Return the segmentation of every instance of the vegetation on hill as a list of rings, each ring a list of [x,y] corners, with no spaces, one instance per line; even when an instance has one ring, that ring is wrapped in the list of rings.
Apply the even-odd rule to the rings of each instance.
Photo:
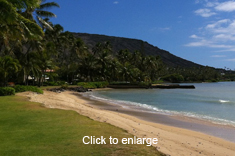
[[[203,66],[181,58],[176,56],[165,50],[163,50],[144,41],[138,39],[134,39],[119,37],[110,36],[94,34],[82,33],[73,33],[76,38],[81,38],[89,49],[90,48],[94,47],[97,43],[102,43],[108,41],[109,41],[112,46],[113,53],[117,54],[117,52],[124,49],[128,49],[130,52],[139,51],[145,55],[158,56],[160,56],[164,64],[170,67],[179,67],[177,66],[184,68],[198,68]]]
[[[56,15],[46,10],[51,7],[60,7],[57,3],[51,2],[47,2],[40,0],[21,0],[17,1],[11,0],[2,0],[0,3],[1,8],[5,8],[0,11],[2,16],[0,22],[1,26],[0,35],[0,86],[7,86],[9,82],[14,82],[15,84],[34,85],[42,86],[49,79],[48,84],[57,84],[57,81],[64,81],[75,84],[82,81],[98,81],[138,83],[142,82],[149,83],[155,82],[162,80],[172,82],[213,81],[217,81],[221,79],[221,73],[213,68],[201,66],[179,58],[159,49],[139,40],[122,39],[126,43],[122,43],[120,38],[111,37],[109,41],[93,43],[87,42],[88,38],[84,38],[85,42],[80,38],[76,34],[64,31],[62,26],[58,24],[55,25],[51,23],[49,18]],[[176,63],[172,66],[168,61]],[[121,49],[117,50],[119,45],[119,48],[126,47],[126,49]],[[183,66],[177,66],[175,65],[186,64]],[[233,79],[232,76],[225,79]],[[132,49],[136,45],[136,50]],[[89,43],[87,46],[84,42]]]

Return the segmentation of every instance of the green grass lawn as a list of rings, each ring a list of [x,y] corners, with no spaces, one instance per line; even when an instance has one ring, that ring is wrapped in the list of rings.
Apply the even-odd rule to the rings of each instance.
[[[0,97],[0,156],[13,156],[17,155],[28,156],[32,156],[36,155],[41,156],[53,155],[57,156],[64,155],[73,156],[77,155],[81,156],[96,155],[124,155],[128,156],[133,155],[162,155],[156,151],[154,147],[148,147],[145,145],[122,145],[124,144],[112,145],[108,144],[104,145],[87,145],[83,144],[82,139],[85,136],[94,136],[98,137],[103,136],[108,139],[109,135],[120,139],[124,137],[134,137],[121,129],[106,123],[101,123],[80,115],[73,111],[69,111],[45,108],[40,104],[27,101],[27,97],[13,96],[8,96],[4,97]]]

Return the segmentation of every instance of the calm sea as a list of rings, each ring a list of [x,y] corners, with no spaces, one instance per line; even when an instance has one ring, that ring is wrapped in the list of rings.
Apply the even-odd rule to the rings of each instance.
[[[145,111],[149,111],[171,115],[180,115],[198,118],[212,121],[221,124],[231,125],[235,126],[235,82],[220,82],[216,83],[193,83],[197,89],[123,89],[103,90],[95,91],[91,93],[88,93],[90,97],[99,100],[117,104],[126,107],[141,109]]]

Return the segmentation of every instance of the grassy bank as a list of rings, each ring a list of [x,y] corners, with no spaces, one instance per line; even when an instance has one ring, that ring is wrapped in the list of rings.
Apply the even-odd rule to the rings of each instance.
[[[28,102],[26,97],[14,96],[6,96],[4,97],[0,97],[0,141],[0,155],[8,156],[15,155],[45,155],[43,156],[52,155],[129,155],[161,155],[152,147],[148,147],[145,145],[124,145],[120,144],[116,145],[112,145],[108,144],[104,145],[84,145],[81,139],[85,136],[92,136],[109,138],[109,136],[119,138],[119,140],[124,137],[134,137],[123,130],[105,123],[101,123],[80,115],[73,111],[69,111],[45,108],[38,103]]]

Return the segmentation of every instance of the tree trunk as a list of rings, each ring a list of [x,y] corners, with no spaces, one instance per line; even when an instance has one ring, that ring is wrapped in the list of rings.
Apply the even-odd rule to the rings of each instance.
[[[28,86],[28,80],[29,74],[27,74],[26,77],[25,85]]]
[[[7,73],[5,71],[4,76],[4,85],[6,88],[7,84]]]

